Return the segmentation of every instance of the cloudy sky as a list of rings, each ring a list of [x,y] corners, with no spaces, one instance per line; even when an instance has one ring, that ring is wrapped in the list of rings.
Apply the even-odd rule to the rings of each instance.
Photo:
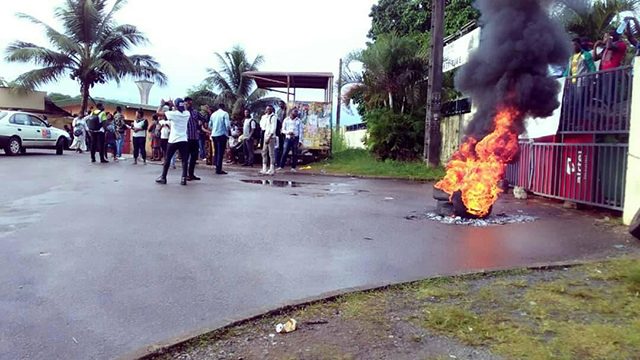
[[[269,71],[313,71],[332,72],[337,76],[339,58],[354,50],[363,48],[370,25],[369,11],[376,0],[273,0],[269,1],[241,0],[222,1],[218,0],[185,0],[169,2],[142,0],[129,0],[127,5],[117,14],[116,21],[121,24],[127,23],[136,25],[146,34],[151,42],[148,46],[138,48],[135,52],[150,54],[160,62],[162,70],[169,76],[169,86],[162,88],[156,87],[151,90],[150,101],[155,104],[162,98],[174,97],[184,94],[186,90],[200,83],[206,75],[206,69],[217,65],[213,52],[223,52],[237,44],[243,46],[251,57],[261,53],[266,60],[261,70]],[[12,40],[21,40],[49,46],[41,28],[15,16],[17,12],[27,13],[59,29],[53,15],[53,9],[64,1],[60,0],[24,0],[20,1],[4,1],[0,19],[3,29],[0,33],[0,47],[3,55],[0,61],[0,76],[10,80],[30,69],[29,65],[11,64],[4,61],[4,49]],[[115,84],[96,85],[91,95],[139,103],[138,90],[131,81],[124,81],[119,87]],[[39,90],[75,95],[79,93],[78,84],[68,79],[47,85]],[[316,98],[299,100],[322,100]]]

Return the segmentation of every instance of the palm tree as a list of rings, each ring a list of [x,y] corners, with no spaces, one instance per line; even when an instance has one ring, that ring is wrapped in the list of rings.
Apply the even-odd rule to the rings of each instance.
[[[575,36],[584,37],[594,41],[601,38],[605,32],[610,30],[614,21],[621,12],[629,11],[634,12],[640,7],[640,0],[595,0],[584,9],[580,8],[576,9],[564,5],[556,14],[564,24],[568,32]]]
[[[160,65],[149,55],[127,55],[125,52],[136,46],[148,43],[148,39],[135,25],[117,25],[112,17],[125,5],[126,0],[116,0],[110,10],[107,6],[107,0],[66,0],[64,5],[55,9],[55,17],[61,22],[63,31],[59,31],[30,15],[21,13],[16,16],[42,26],[52,46],[52,49],[21,41],[12,42],[6,49],[6,60],[12,62],[32,63],[41,67],[22,74],[15,81],[16,85],[24,89],[32,89],[45,84],[57,81],[63,76],[68,75],[79,83],[82,100],[81,112],[86,112],[90,89],[99,84],[114,81],[119,84],[123,78],[128,77],[153,80],[160,85],[165,85],[168,77],[158,69]]]
[[[6,87],[7,85],[7,83],[3,77],[0,77],[0,87]]]
[[[420,48],[419,44],[412,37],[402,37],[392,34],[382,34],[375,42],[368,45],[367,49],[350,54],[346,61],[347,69],[352,62],[362,62],[363,73],[346,72],[346,82],[353,84],[343,97],[345,104],[349,103],[352,99],[363,101],[368,109],[384,107],[398,113],[410,112],[424,105],[424,99],[426,95],[426,56]]]
[[[207,69],[209,76],[205,80],[206,88],[212,88],[219,91],[217,102],[223,102],[229,109],[233,109],[232,114],[236,116],[242,112],[245,107],[251,109],[260,107],[265,102],[272,102],[277,99],[271,98],[265,99],[267,91],[256,87],[254,80],[242,76],[243,73],[249,71],[258,71],[258,67],[264,63],[264,59],[262,55],[257,55],[253,61],[249,60],[245,50],[236,44],[231,50],[223,54],[215,53],[219,63],[219,69]]]

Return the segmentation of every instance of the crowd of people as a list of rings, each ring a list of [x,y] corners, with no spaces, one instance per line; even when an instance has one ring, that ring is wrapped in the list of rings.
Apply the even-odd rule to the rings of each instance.
[[[209,165],[213,165],[218,176],[227,174],[223,169],[223,163],[242,163],[242,167],[254,167],[256,149],[260,149],[262,157],[262,168],[259,173],[265,175],[273,175],[284,167],[291,156],[291,171],[295,172],[298,161],[298,152],[303,140],[303,126],[296,108],[287,111],[286,103],[280,101],[277,110],[269,104],[259,120],[248,109],[244,110],[243,119],[232,121],[224,103],[213,107],[206,105],[196,110],[190,97],[161,102],[150,121],[146,119],[142,109],[138,110],[134,120],[128,124],[119,106],[114,113],[106,112],[103,104],[99,103],[86,114],[75,116],[72,125],[68,130],[73,138],[70,148],[79,153],[90,151],[91,162],[109,163],[109,154],[114,162],[122,160],[124,146],[127,140],[127,129],[131,134],[133,149],[133,164],[147,163],[146,141],[150,138],[152,151],[150,160],[163,162],[162,174],[155,181],[160,184],[166,184],[170,166],[176,169],[176,158],[180,159],[182,165],[181,184],[201,180],[195,173],[197,160],[204,160]]]

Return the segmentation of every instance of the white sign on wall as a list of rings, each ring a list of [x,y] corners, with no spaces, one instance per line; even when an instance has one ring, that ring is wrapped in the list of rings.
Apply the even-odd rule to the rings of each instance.
[[[480,29],[479,27],[450,43],[444,46],[443,61],[443,72],[447,72],[456,68],[466,63],[467,62],[471,52],[479,46],[480,40]]]

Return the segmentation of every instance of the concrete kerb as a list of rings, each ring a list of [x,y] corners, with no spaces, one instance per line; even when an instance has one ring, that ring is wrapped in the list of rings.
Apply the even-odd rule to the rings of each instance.
[[[240,314],[237,318],[228,320],[226,325],[205,327],[165,341],[150,345],[118,358],[122,360],[148,360],[155,356],[164,354],[172,348],[179,346],[189,341],[212,332],[226,329],[245,324],[254,320],[269,316],[278,315],[310,305],[331,301],[348,294],[362,292],[367,292],[386,289],[393,287],[408,285],[427,280],[460,276],[481,275],[489,276],[496,273],[523,269],[534,270],[551,270],[592,264],[600,262],[613,260],[615,258],[607,256],[603,258],[596,258],[540,263],[535,263],[529,266],[519,267],[499,267],[483,269],[476,271],[465,271],[448,274],[441,274],[425,278],[416,278],[406,281],[396,283],[392,282],[385,282],[327,292],[320,295],[280,304],[273,307],[259,309],[244,314]],[[625,257],[633,259],[640,259],[640,255],[632,255],[626,254]]]

